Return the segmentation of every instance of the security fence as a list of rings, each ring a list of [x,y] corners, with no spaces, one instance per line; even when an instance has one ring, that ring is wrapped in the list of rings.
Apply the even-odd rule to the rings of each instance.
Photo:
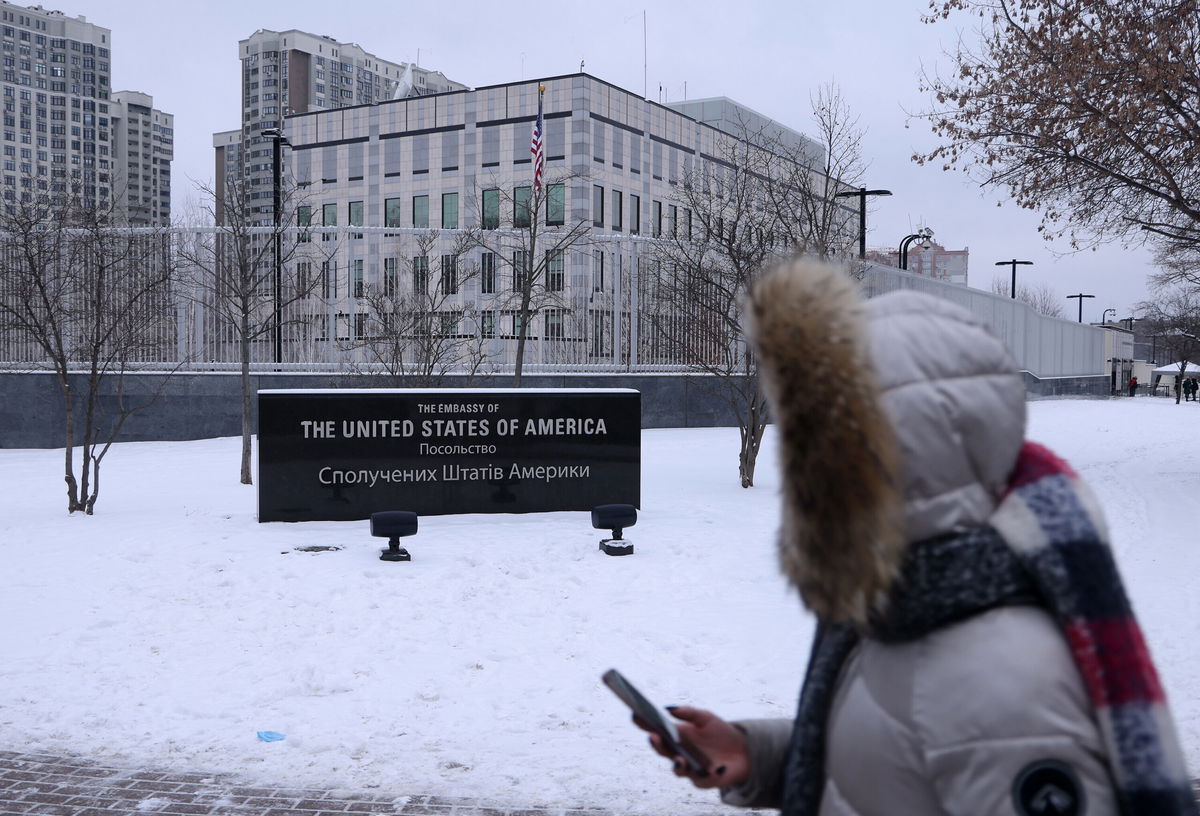
[[[74,249],[59,241],[41,257],[45,278],[63,289],[58,308],[78,309],[76,346],[87,340],[86,282],[94,269],[106,269],[123,283],[108,296],[118,298],[144,280],[157,288],[144,300],[154,308],[136,312],[137,343],[129,343],[129,365],[218,371],[237,369],[246,357],[255,371],[383,372],[430,382],[447,375],[503,375],[515,368],[522,320],[527,320],[523,364],[525,372],[654,372],[692,369],[696,363],[740,353],[740,339],[720,326],[720,315],[694,308],[660,251],[661,238],[590,233],[557,247],[551,230],[532,261],[524,232],[410,229],[355,226],[232,230],[212,227],[114,231],[102,247],[93,236],[76,236]],[[1103,333],[1096,328],[1040,315],[1020,301],[869,264],[862,279],[868,297],[897,289],[918,289],[958,302],[986,320],[1009,345],[1021,366],[1040,378],[1098,375],[1104,372]],[[43,368],[48,356],[35,325],[57,307],[30,288],[35,269],[18,236],[9,236],[0,247],[5,267],[0,284],[0,364],[16,370]],[[28,323],[15,319],[23,304]]]

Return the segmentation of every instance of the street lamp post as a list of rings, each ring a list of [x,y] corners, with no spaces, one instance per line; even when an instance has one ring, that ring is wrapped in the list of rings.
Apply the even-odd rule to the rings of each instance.
[[[1010,295],[1012,299],[1016,299],[1016,267],[1019,265],[1033,265],[1032,261],[1012,259],[1008,261],[1001,261],[995,262],[996,266],[1010,265],[1012,269]]]
[[[1103,311],[1102,316],[1101,324],[1106,324],[1106,317],[1109,312],[1111,312],[1115,315],[1117,310],[1114,308],[1108,308]]]
[[[1088,298],[1094,298],[1096,295],[1079,293],[1080,294],[1065,296],[1069,299],[1078,299],[1079,305],[1078,323],[1082,323],[1082,311],[1083,299]]]
[[[927,227],[923,227],[915,233],[905,236],[902,240],[899,247],[899,268],[903,270],[908,270],[908,249],[910,244],[915,241],[920,241],[921,248],[928,249],[931,247],[931,241],[933,234],[933,230]]]
[[[274,361],[282,364],[282,260],[281,237],[282,215],[281,209],[282,185],[282,146],[289,143],[279,128],[261,130],[262,136],[273,139],[273,266],[274,280],[273,284],[274,308]]]
[[[865,260],[866,226],[866,197],[871,196],[888,196],[892,195],[891,191],[881,189],[871,190],[861,187],[856,190],[845,191],[835,194],[835,197],[859,197],[859,205],[860,226],[859,235],[859,257]]]

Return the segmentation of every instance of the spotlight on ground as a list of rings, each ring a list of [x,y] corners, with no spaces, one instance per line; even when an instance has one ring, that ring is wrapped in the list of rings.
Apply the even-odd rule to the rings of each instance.
[[[637,518],[637,511],[633,505],[623,504],[610,504],[594,507],[591,512],[592,526],[597,529],[612,530],[612,537],[600,540],[599,549],[608,555],[615,556],[631,555],[634,551],[633,542],[622,537],[623,529],[635,525]]]
[[[415,535],[418,529],[418,518],[416,512],[404,511],[380,511],[370,515],[370,527],[372,536],[389,538],[389,549],[381,551],[380,560],[387,561],[411,561],[411,556],[407,550],[399,546],[399,538]]]

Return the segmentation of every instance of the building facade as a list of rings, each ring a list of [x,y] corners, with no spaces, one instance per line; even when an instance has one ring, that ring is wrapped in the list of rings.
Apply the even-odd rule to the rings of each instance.
[[[370,292],[425,293],[442,285],[441,296],[429,304],[438,335],[478,341],[478,352],[503,367],[511,364],[522,321],[528,316],[526,363],[547,366],[633,366],[678,364],[660,330],[643,319],[650,304],[662,300],[655,245],[693,236],[693,214],[679,196],[679,183],[704,165],[725,165],[721,144],[729,133],[583,73],[543,80],[545,187],[536,262],[542,265],[542,303],[531,312],[517,304],[529,238],[529,203],[532,194],[531,129],[538,112],[539,82],[514,83],[293,115],[284,119],[286,184],[301,194],[297,223],[312,230],[290,263],[289,280],[318,282],[301,310],[290,315],[284,361],[333,361],[371,333]]]
[[[115,194],[119,211],[125,212],[129,225],[144,227],[169,225],[171,218],[171,164],[174,157],[174,116],[153,108],[153,97],[140,92],[120,91],[112,95],[110,118],[112,126],[114,163],[117,168]]]
[[[241,166],[237,178],[243,178],[252,211],[261,215],[264,223],[271,220],[273,191],[272,141],[261,133],[281,128],[284,116],[380,102],[396,96],[398,90],[416,95],[438,93],[466,88],[435,71],[377,57],[357,45],[296,30],[278,31],[261,29],[238,43],[241,72],[242,117],[238,160]],[[218,156],[218,164],[227,164],[232,152],[225,133],[214,134],[214,147],[225,153],[224,162]]]
[[[85,207],[104,211],[113,208],[114,219],[142,225],[163,225],[170,221],[171,116],[153,110],[150,96],[126,91],[122,101],[111,90],[112,34],[107,28],[39,6],[25,7],[0,0],[0,51],[3,61],[0,82],[4,111],[2,140],[4,171],[0,178],[0,194],[8,203],[27,203],[43,197],[72,198]]]

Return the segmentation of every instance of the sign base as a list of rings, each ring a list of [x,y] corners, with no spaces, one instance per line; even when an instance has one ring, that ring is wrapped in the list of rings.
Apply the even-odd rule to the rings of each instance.
[[[600,541],[599,549],[609,556],[619,556],[630,555],[634,553],[634,546],[632,541],[627,539],[604,539]]]
[[[380,560],[392,562],[411,561],[411,554],[404,548],[393,549],[381,550]]]

